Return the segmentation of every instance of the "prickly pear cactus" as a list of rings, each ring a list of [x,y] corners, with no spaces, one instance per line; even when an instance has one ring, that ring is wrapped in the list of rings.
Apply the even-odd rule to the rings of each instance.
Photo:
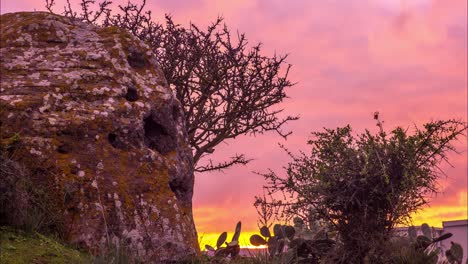
[[[417,236],[417,232],[416,227],[412,226],[408,228],[408,237],[414,250],[419,254],[426,257],[432,260],[437,261],[437,256],[442,252],[443,252],[442,248],[436,246],[437,242],[448,239],[448,238],[453,237],[451,233],[442,234],[441,236],[437,237],[433,237],[433,230],[428,224],[424,223],[421,226],[422,235]],[[449,256],[452,252],[446,251],[448,252]]]
[[[457,243],[451,242],[451,247],[450,249],[446,251],[446,256],[449,263],[454,264],[462,264],[463,254],[463,249],[461,245]]]
[[[322,256],[328,253],[331,248],[335,245],[335,241],[328,239],[321,239],[313,238],[312,232],[304,226],[304,221],[298,217],[294,219],[294,226],[276,224],[273,229],[273,236],[268,228],[264,226],[260,228],[260,234],[262,235],[255,234],[250,237],[251,244],[255,246],[267,245],[271,263],[318,263]],[[303,236],[307,231],[311,238],[307,239]]]
[[[427,223],[423,223],[421,226],[421,230],[424,236],[430,239],[432,239],[433,238],[432,229]]]
[[[231,242],[226,242],[227,236],[227,232],[222,232],[218,238],[216,245],[216,249],[213,247],[209,245],[205,245],[205,247],[208,251],[213,252],[214,256],[219,257],[229,257],[234,258],[238,257],[240,250],[240,248],[238,240],[240,236],[241,228],[241,222],[239,221],[236,226]],[[227,244],[224,247],[223,244]]]
[[[408,229],[408,236],[411,240],[415,240],[417,236],[417,231],[415,226],[410,226]]]

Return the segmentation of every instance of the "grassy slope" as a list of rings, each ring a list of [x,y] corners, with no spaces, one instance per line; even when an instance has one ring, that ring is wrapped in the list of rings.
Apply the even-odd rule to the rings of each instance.
[[[116,258],[118,255],[113,255],[97,257],[93,257],[87,254],[65,245],[57,240],[37,233],[30,233],[20,230],[16,230],[10,227],[0,226],[0,264],[60,264],[67,263],[78,264],[101,263],[111,263],[110,259],[113,259],[112,263],[132,263],[124,258]],[[232,264],[260,264],[269,263],[266,258],[259,255],[255,255],[248,257],[241,257],[229,262]],[[226,263],[225,261],[204,255],[203,255],[179,263],[188,264]]]
[[[53,239],[37,233],[27,233],[23,231],[19,231],[9,227],[0,227],[0,263],[5,264],[36,263],[36,264],[49,263],[91,263],[90,256],[77,250],[66,246]]]

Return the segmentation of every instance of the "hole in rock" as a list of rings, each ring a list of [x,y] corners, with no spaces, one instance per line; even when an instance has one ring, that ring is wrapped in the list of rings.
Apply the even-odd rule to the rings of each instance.
[[[71,147],[67,144],[63,144],[57,147],[57,151],[62,154],[66,154],[71,152]]]
[[[76,175],[78,173],[79,169],[79,168],[74,165],[70,165],[69,168],[70,166],[70,173]]]
[[[175,180],[173,180],[169,182],[169,185],[172,192],[176,195],[177,199],[180,199],[182,194],[186,191],[185,190],[181,184],[177,181]]]
[[[127,55],[127,60],[130,66],[134,68],[141,68],[145,67],[149,65],[149,61],[146,58],[143,53],[140,52],[135,50],[131,50],[128,56]]]
[[[111,145],[115,148],[118,148],[117,143],[117,135],[113,133],[109,133],[108,136],[108,140]]]
[[[172,108],[172,116],[174,121],[178,121],[177,120],[179,116],[179,109],[177,105],[173,105]]]
[[[164,126],[155,121],[152,114],[150,116],[144,119],[144,123],[145,143],[149,148],[155,150],[164,155],[171,151],[175,149],[176,143],[173,135],[170,135],[167,131]]]
[[[139,97],[138,94],[136,87],[130,86],[127,88],[127,92],[125,96],[126,100],[127,100],[131,102],[137,101]]]
[[[190,203],[192,198],[192,192],[190,192],[190,181],[185,181],[179,178],[174,178],[176,179],[172,179],[169,183],[169,186],[171,190],[175,195],[177,199],[177,200]]]

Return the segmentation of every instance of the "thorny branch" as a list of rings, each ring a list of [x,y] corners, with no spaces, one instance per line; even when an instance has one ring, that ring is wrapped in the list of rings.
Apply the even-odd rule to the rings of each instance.
[[[157,57],[168,83],[183,106],[189,139],[192,149],[196,172],[201,172],[226,169],[236,164],[247,164],[250,160],[242,154],[237,154],[226,161],[215,163],[210,159],[202,164],[201,160],[213,153],[220,143],[244,135],[257,135],[269,131],[274,131],[285,139],[291,132],[283,132],[281,127],[289,121],[298,120],[297,116],[280,117],[283,111],[277,107],[286,97],[285,89],[294,85],[288,78],[291,65],[286,63],[287,55],[268,57],[261,54],[261,43],[249,47],[246,35],[237,33],[234,37],[223,22],[223,18],[219,17],[205,31],[191,23],[188,29],[175,24],[170,16],[166,15],[164,25],[153,22],[150,11],[144,11],[146,0],[139,5],[128,2],[126,6],[118,5],[119,11],[110,10],[111,1],[104,1],[98,4],[97,8],[93,8],[95,0],[82,0],[80,13],[74,12],[68,0],[63,15],[102,26],[115,26],[126,29],[139,38],[149,44]],[[46,9],[53,13],[54,0],[46,0]]]

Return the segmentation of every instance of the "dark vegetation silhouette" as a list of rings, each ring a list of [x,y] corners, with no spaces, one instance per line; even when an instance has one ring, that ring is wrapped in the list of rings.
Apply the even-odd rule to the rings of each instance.
[[[427,203],[430,195],[437,193],[437,181],[444,174],[440,167],[441,163],[448,162],[447,153],[456,152],[453,142],[467,131],[466,123],[455,120],[433,121],[424,125],[422,129],[415,127],[413,134],[398,126],[389,133],[385,132],[377,113],[375,117],[380,130],[376,135],[367,130],[363,134],[353,135],[351,127],[349,126],[312,133],[313,138],[307,142],[312,147],[309,153],[302,152],[298,155],[294,155],[285,148],[292,160],[286,167],[286,175],[282,176],[272,171],[262,174],[267,182],[265,188],[270,199],[257,197],[256,204],[268,207],[279,207],[286,220],[298,215],[318,218],[327,223],[331,231],[337,232],[337,242],[334,252],[334,263],[362,263],[366,260],[372,263],[383,263],[383,246],[390,238],[395,226],[411,223],[411,215]],[[283,199],[275,199],[279,193]]]

